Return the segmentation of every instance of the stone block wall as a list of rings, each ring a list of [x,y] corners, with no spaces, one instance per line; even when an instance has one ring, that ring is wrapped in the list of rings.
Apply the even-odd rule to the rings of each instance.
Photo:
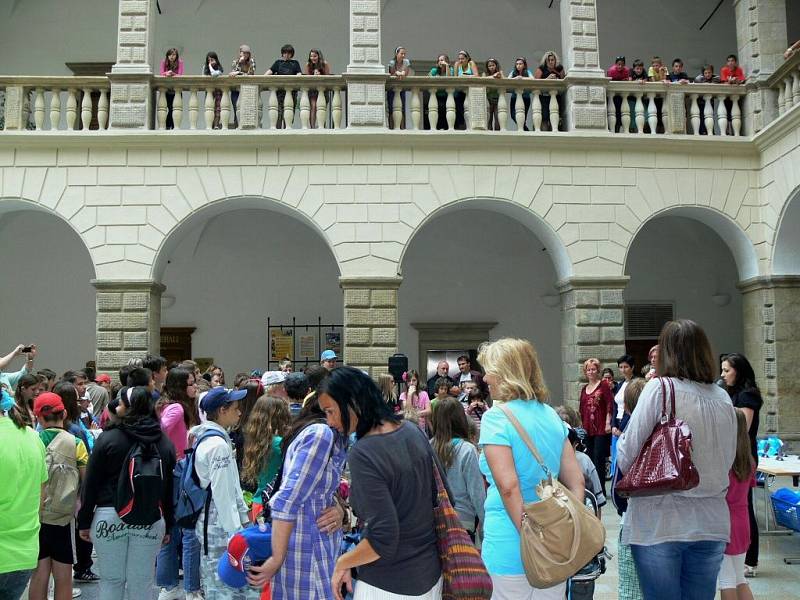
[[[624,314],[623,293],[628,277],[616,278],[573,278],[558,284],[562,300],[562,339],[563,387],[561,400],[553,393],[553,403],[562,403],[577,407],[580,395],[580,389],[586,382],[583,371],[583,363],[590,358],[597,358],[603,367],[610,366],[616,368],[616,361],[625,351]]]
[[[119,368],[133,358],[142,358],[146,353],[158,352],[160,341],[160,299],[164,286],[151,282],[138,282],[134,281],[122,282],[94,281],[94,285],[97,290],[96,300],[97,320],[97,349],[96,360],[98,373],[105,373],[117,378]]]
[[[344,363],[364,370],[373,375],[387,372],[388,358],[398,351],[398,325],[397,306],[398,290],[401,278],[343,278],[340,280],[344,295]]]

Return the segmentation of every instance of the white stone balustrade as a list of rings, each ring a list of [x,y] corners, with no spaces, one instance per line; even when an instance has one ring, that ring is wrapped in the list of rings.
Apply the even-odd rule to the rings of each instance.
[[[387,91],[394,92],[391,114],[387,114],[387,121],[393,129],[404,129],[439,131],[468,130],[494,130],[526,133],[546,131],[558,131],[563,115],[563,93],[566,88],[562,81],[527,79],[495,79],[480,77],[432,77],[417,76],[391,80],[387,83]],[[496,116],[489,120],[489,108],[495,98],[497,107]],[[463,102],[463,123],[460,117]],[[524,127],[516,125],[523,122]]]
[[[609,82],[607,89],[608,130],[613,133],[646,134],[680,134],[722,136],[742,136],[742,106],[746,93],[744,86],[733,86],[722,84],[678,84],[623,82]]]
[[[0,79],[0,87],[5,91],[4,112],[4,129],[9,130],[32,130],[39,131],[70,130],[83,131],[108,129],[110,83],[105,77],[9,77]]]
[[[341,129],[346,127],[346,91],[347,87],[343,77],[338,75],[325,76],[268,76],[247,78],[248,83],[251,79],[256,81],[259,91],[259,122],[262,128],[277,129]]]
[[[782,115],[800,103],[800,53],[793,56],[777,69],[769,79],[768,82],[769,87],[777,92],[777,104],[778,114]]]

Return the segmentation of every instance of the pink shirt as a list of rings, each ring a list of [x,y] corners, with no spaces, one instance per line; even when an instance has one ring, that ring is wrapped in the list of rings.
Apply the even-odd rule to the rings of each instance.
[[[166,59],[162,59],[160,63],[160,75],[164,76],[168,70],[167,65]],[[175,74],[178,75],[184,75],[184,64],[183,60],[179,58],[178,61],[178,68]]]
[[[750,543],[750,527],[748,511],[748,496],[750,489],[756,487],[755,470],[746,481],[739,481],[733,471],[729,471],[729,486],[726,496],[726,500],[729,508],[731,525],[730,530],[730,540],[725,550],[725,554],[735,556],[746,552]]]
[[[181,460],[184,456],[187,445],[188,431],[184,419],[184,411],[181,404],[176,402],[168,405],[162,410],[160,420],[161,428],[173,444],[176,451],[176,460]]]
[[[426,391],[419,391],[416,396],[416,400],[413,404],[413,408],[419,411],[427,410],[430,409],[430,400]],[[426,417],[422,416],[419,419],[419,427],[424,430],[426,426]],[[404,405],[408,397],[407,396],[406,392],[402,392],[400,396],[400,400]]]

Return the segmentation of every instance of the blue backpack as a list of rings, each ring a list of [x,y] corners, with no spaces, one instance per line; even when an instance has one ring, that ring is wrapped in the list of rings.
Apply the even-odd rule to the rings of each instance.
[[[221,430],[209,429],[196,439],[191,450],[187,450],[185,457],[176,463],[173,473],[173,495],[174,515],[177,524],[184,528],[194,528],[202,511],[206,510],[206,518],[204,524],[207,528],[208,514],[211,497],[211,490],[201,486],[195,467],[195,456],[197,448],[202,441],[211,437],[225,437]]]

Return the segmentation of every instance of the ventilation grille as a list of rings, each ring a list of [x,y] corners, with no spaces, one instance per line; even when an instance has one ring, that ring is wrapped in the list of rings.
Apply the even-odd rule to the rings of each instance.
[[[662,328],[666,322],[673,320],[674,308],[671,303],[660,304],[651,303],[625,304],[625,321],[626,339],[654,339],[658,337]]]

